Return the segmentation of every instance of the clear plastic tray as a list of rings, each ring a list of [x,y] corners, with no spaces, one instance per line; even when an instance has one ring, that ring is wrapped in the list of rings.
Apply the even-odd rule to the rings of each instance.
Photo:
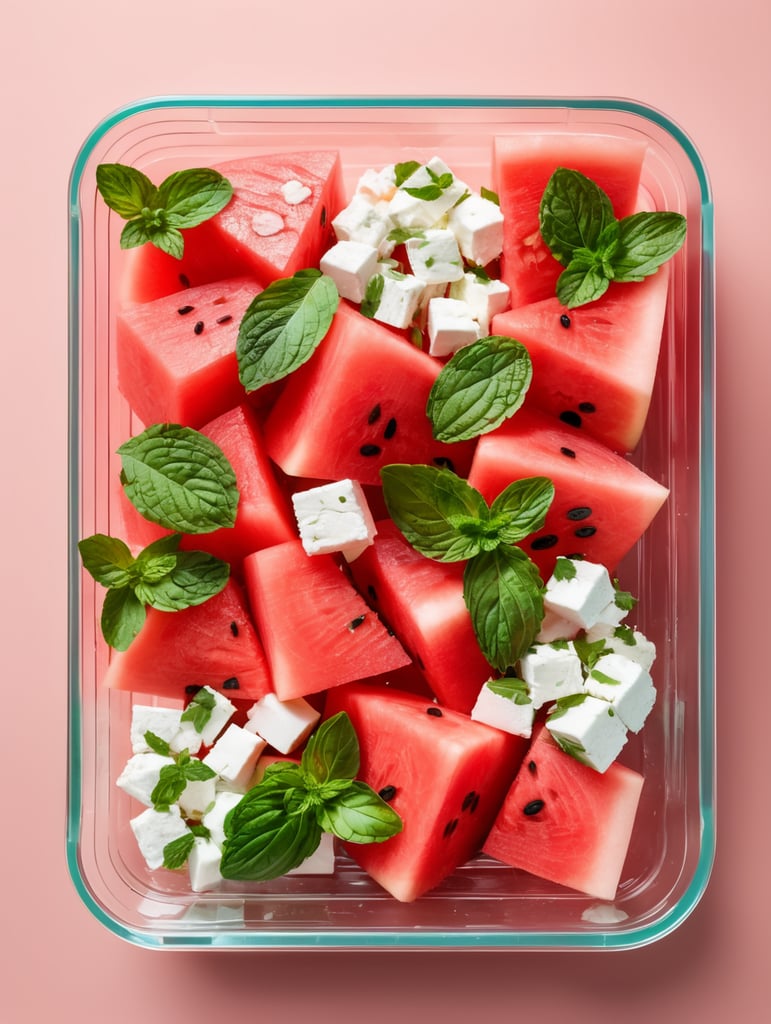
[[[70,739],[67,850],[72,879],[85,904],[115,935],[152,948],[423,948],[574,949],[627,948],[652,942],[678,926],[696,905],[707,884],[714,852],[713,251],[711,194],[705,168],[689,137],[662,113],[635,102],[613,99],[449,98],[285,98],[209,96],[150,99],[116,112],[95,128],[77,155],[70,182]],[[643,440],[633,460],[670,488],[670,499],[620,570],[624,587],[641,596],[636,622],[657,643],[657,705],[641,734],[625,747],[623,760],[647,777],[617,898],[612,907],[480,857],[414,904],[399,904],[341,855],[334,876],[292,876],[256,886],[228,882],[222,891],[191,893],[184,873],[147,870],[128,825],[132,802],[114,783],[129,753],[130,695],[101,685],[109,654],[97,627],[103,591],[82,571],[76,545],[80,537],[109,530],[119,519],[112,479],[115,451],[132,430],[131,414],[116,386],[114,327],[124,255],[118,245],[120,225],[96,193],[95,168],[101,162],[131,163],[158,181],[177,166],[205,166],[240,155],[320,148],[339,148],[348,187],[365,168],[437,153],[468,183],[488,183],[491,145],[494,135],[549,130],[641,138],[648,143],[642,181],[656,207],[688,215],[687,246],[675,257],[656,386]]]

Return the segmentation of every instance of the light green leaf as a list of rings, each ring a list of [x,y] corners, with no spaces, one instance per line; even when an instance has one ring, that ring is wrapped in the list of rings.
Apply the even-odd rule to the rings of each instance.
[[[233,192],[232,184],[218,172],[209,168],[193,168],[172,173],[162,183],[158,190],[158,199],[166,214],[167,225],[174,228],[190,228],[198,225],[219,213],[231,199]]]
[[[606,193],[593,181],[577,171],[560,167],[551,176],[542,197],[539,210],[539,224],[542,237],[555,259],[567,267],[572,261],[575,251],[582,248],[595,251],[604,228],[615,220],[612,205]]]
[[[514,543],[541,529],[554,496],[554,485],[550,479],[543,477],[533,477],[517,480],[507,486],[493,502],[490,508],[490,521],[498,527],[497,535],[501,542]]]
[[[351,786],[330,801],[325,802],[319,813],[319,824],[324,831],[331,833],[344,841],[366,844],[376,842],[381,842],[399,833],[403,828],[402,818],[364,782],[354,781]]]
[[[126,650],[144,625],[146,614],[145,607],[129,587],[108,589],[102,607],[100,624],[104,639],[113,648],[121,651]]]
[[[151,180],[142,172],[135,168],[117,163],[99,164],[96,169],[96,177],[97,189],[107,205],[124,219],[134,218],[140,215],[145,208],[151,207],[157,202],[157,190]]]
[[[359,746],[357,737],[348,715],[343,711],[322,722],[308,740],[301,758],[301,768],[305,776],[313,783],[320,785],[330,780],[353,779],[359,771]]]
[[[621,282],[638,282],[653,274],[682,247],[686,236],[686,219],[681,214],[666,212],[640,212],[624,218],[619,223],[619,245],[612,259],[614,279]]]
[[[130,549],[122,540],[103,534],[96,534],[79,541],[78,547],[84,567],[97,582],[108,588],[114,587],[118,588],[128,586],[130,579],[130,570],[134,562]]]
[[[149,562],[151,567],[165,564],[165,559],[174,559],[171,568],[163,574],[146,576],[136,584],[135,591],[140,600],[161,611],[172,612],[201,604],[222,591],[228,581],[230,574],[229,564],[207,553],[198,551],[183,551],[174,556],[162,556]]]

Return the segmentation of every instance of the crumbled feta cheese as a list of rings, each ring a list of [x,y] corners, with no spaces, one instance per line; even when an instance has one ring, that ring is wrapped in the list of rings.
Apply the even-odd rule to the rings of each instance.
[[[546,720],[546,727],[559,744],[569,749],[571,755],[600,772],[604,772],[616,759],[627,739],[627,730],[621,719],[607,701],[588,695],[568,706],[558,707]]]
[[[464,276],[463,263],[458,244],[452,232],[445,229],[427,229],[418,235],[408,238],[405,244],[408,260],[413,273],[419,280],[430,284],[454,282],[460,279]]]
[[[258,235],[262,237],[269,237],[278,233],[284,229],[285,224],[281,215],[271,210],[261,210],[254,214],[251,223],[252,230]]]
[[[267,745],[264,739],[235,724],[230,724],[202,761],[234,787],[241,787],[245,790],[250,780],[261,752]]]
[[[164,848],[171,842],[184,836],[189,832],[177,805],[172,805],[168,811],[159,811],[150,807],[134,818],[130,820],[130,826],[134,834],[141,852],[149,868],[154,869],[162,867],[164,858]]]
[[[356,303],[361,303],[369,280],[377,272],[378,252],[377,247],[356,241],[340,241],[333,245],[320,259],[320,270],[333,279],[340,295],[344,298]]]
[[[655,703],[656,693],[651,676],[641,665],[619,654],[611,653],[600,657],[589,673],[586,680],[586,689],[591,695],[605,700],[611,703],[618,716],[630,731],[638,733]]]
[[[489,681],[482,686],[470,715],[473,720],[479,721],[506,732],[527,738],[531,736],[535,712],[535,706],[527,691],[527,687],[524,681],[512,678],[505,678],[500,680]]]
[[[584,685],[582,664],[572,641],[561,643],[536,644],[522,656],[519,662],[520,675],[527,684],[534,706],[537,710],[546,703],[583,691]]]
[[[126,764],[116,782],[117,786],[142,803],[148,806],[152,806],[151,795],[159,781],[161,769],[166,766],[175,764],[174,759],[151,751],[133,755]]]
[[[452,283],[449,290],[450,297],[464,301],[479,324],[482,336],[488,336],[491,318],[508,308],[510,300],[510,288],[503,281],[491,278],[487,280],[482,279],[472,272],[466,272],[461,279]]]
[[[222,856],[221,849],[212,841],[203,837],[196,836],[187,861],[191,888],[195,892],[205,891],[215,887],[222,881],[220,867]]]
[[[248,721],[243,728],[258,734],[272,747],[285,755],[298,747],[309,735],[320,718],[320,713],[302,697],[281,701],[274,693],[269,693],[251,706],[247,712]]]
[[[438,356],[449,355],[481,338],[478,322],[474,319],[468,306],[459,300],[451,298],[433,298],[428,305],[428,332],[430,344],[429,351],[431,355]]]
[[[211,710],[210,715],[200,732],[202,743],[207,746],[211,746],[217,737],[227,724],[236,711],[236,706],[221,693],[207,686],[203,688],[214,698],[214,705]]]
[[[468,261],[480,266],[485,266],[501,255],[503,244],[503,215],[498,205],[490,200],[475,194],[469,196],[448,211],[448,224],[457,239],[463,257]]]
[[[291,498],[303,548],[309,556],[340,551],[349,562],[360,555],[364,549],[373,543],[376,532],[375,523],[362,487],[356,480],[344,479],[293,493]]]
[[[390,217],[377,206],[373,206],[367,199],[359,195],[354,195],[349,203],[332,221],[332,226],[339,241],[355,241],[374,247],[382,254],[392,251],[394,245],[388,241],[387,237],[393,226]]]
[[[547,582],[544,603],[545,607],[574,622],[585,629],[593,625],[598,619],[601,613],[614,598],[613,584],[604,565],[582,560],[572,560],[575,572],[572,578],[558,578],[553,574]]]
[[[231,809],[239,803],[243,795],[232,790],[218,790],[215,795],[213,806],[205,813],[202,819],[202,823],[209,831],[211,840],[221,847],[225,841],[224,824],[225,818]]]
[[[297,205],[301,203],[312,195],[312,190],[307,186],[295,179],[291,179],[281,186],[282,195],[285,201],[290,205]]]
[[[406,227],[432,227],[443,215],[449,211],[468,190],[463,182],[454,177],[448,166],[439,157],[432,157],[428,162],[417,169],[396,189],[389,203],[389,214],[396,224]],[[428,188],[431,198],[425,198],[420,195],[410,194],[410,190],[423,190]],[[444,187],[436,183],[437,179],[444,180],[446,175],[449,183]]]

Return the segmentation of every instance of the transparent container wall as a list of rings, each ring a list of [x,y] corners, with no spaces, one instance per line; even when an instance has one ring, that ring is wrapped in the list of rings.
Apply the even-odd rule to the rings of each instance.
[[[71,749],[68,841],[72,876],[86,904],[114,933],[149,946],[232,947],[622,948],[648,943],[672,930],[691,911],[707,883],[713,852],[713,817],[712,284],[709,190],[704,169],[689,139],[660,113],[624,100],[286,100],[209,98],[150,101],[118,113],[95,130],[76,160],[71,183],[71,411]],[[670,489],[670,499],[619,572],[623,587],[640,596],[635,622],[656,644],[657,705],[641,733],[626,745],[621,759],[647,778],[617,898],[611,907],[480,856],[414,904],[398,904],[340,853],[334,877],[293,876],[264,884],[227,883],[217,892],[190,893],[185,873],[147,870],[128,823],[137,806],[114,784],[128,756],[132,697],[101,685],[109,655],[97,628],[102,592],[80,568],[75,544],[81,536],[119,531],[116,449],[137,426],[117,388],[114,325],[126,257],[118,245],[120,225],[95,192],[95,166],[111,161],[135,165],[156,181],[180,166],[207,166],[237,156],[307,149],[339,149],[349,191],[365,168],[438,154],[472,187],[489,186],[493,137],[554,130],[645,139],[648,144],[642,184],[654,206],[688,215],[688,243],[675,257],[656,386],[644,438],[633,460]]]

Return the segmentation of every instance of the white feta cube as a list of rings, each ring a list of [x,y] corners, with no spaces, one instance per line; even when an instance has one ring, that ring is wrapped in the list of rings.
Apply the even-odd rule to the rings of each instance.
[[[546,727],[558,743],[579,760],[602,773],[614,762],[626,742],[627,730],[621,719],[607,701],[587,694],[573,702],[566,702],[566,706],[558,707],[546,720]]]
[[[178,802],[181,810],[186,818],[200,820],[209,808],[213,805],[216,794],[216,777],[203,780],[188,780],[180,796]]]
[[[606,568],[602,565],[584,560],[575,560],[559,558],[557,569],[547,582],[544,598],[545,607],[585,629],[595,624],[603,611],[614,598],[614,589]],[[566,572],[562,562],[570,563],[572,576]]]
[[[320,262],[320,269],[334,281],[340,296],[360,304],[364,296],[367,284],[377,270],[378,252],[377,247],[356,241],[339,241],[322,256]]]
[[[264,739],[238,725],[230,724],[202,761],[233,786],[246,788],[253,774],[258,758],[267,745]]]
[[[151,751],[133,755],[126,764],[116,782],[117,786],[136,799],[147,806],[152,806],[151,795],[159,781],[162,768],[174,764],[174,759]]]
[[[503,216],[499,206],[492,201],[477,194],[472,194],[450,209],[448,215],[448,225],[457,239],[463,257],[468,261],[480,266],[485,266],[500,256],[503,248]]]
[[[269,693],[252,705],[247,712],[248,721],[243,727],[258,734],[272,747],[281,753],[286,754],[297,748],[310,734],[320,718],[320,713],[302,697],[281,701],[274,693]]]
[[[149,868],[154,869],[162,867],[164,858],[164,849],[166,845],[188,834],[188,829],[176,805],[172,805],[168,811],[158,811],[151,807],[129,821],[141,852]]]
[[[394,164],[390,164],[380,170],[368,169],[358,179],[355,194],[365,199],[373,205],[378,205],[389,202],[396,190],[396,173]]]
[[[451,231],[444,229],[427,229],[418,235],[408,238],[405,244],[408,260],[413,274],[420,280],[428,284],[447,283],[461,279],[464,274],[463,263],[457,241]]]
[[[434,356],[450,355],[459,349],[473,343],[481,337],[479,324],[473,317],[469,308],[465,303],[453,298],[433,298],[428,305],[428,317],[429,353]]]
[[[466,272],[462,278],[450,285],[449,296],[464,301],[479,324],[482,336],[488,336],[492,317],[506,310],[510,302],[510,287],[501,280],[491,278],[486,280],[471,272]]]
[[[591,695],[605,700],[612,704],[618,716],[629,730],[635,733],[639,732],[655,703],[656,691],[650,674],[639,664],[619,654],[611,653],[600,657],[589,673],[586,680],[586,689]]]
[[[225,841],[224,822],[229,811],[239,803],[243,795],[232,790],[219,790],[215,793],[214,804],[203,816],[202,823],[209,831],[211,840],[221,847]]]
[[[375,248],[381,253],[392,250],[393,245],[386,240],[393,226],[391,219],[379,205],[374,205],[363,196],[355,194],[348,204],[332,221],[332,226],[339,241],[356,241]]]
[[[171,750],[178,753],[186,749],[192,755],[198,753],[203,742],[202,734],[198,732],[190,720],[180,721],[180,727],[177,733],[172,739],[170,743]]]
[[[200,735],[202,743],[207,746],[211,746],[237,710],[235,706],[225,695],[208,686],[202,688],[214,702],[207,720],[200,730]]]
[[[544,617],[535,640],[540,643],[549,643],[562,639],[570,640],[575,638],[580,631],[580,627],[574,622],[563,617],[550,609],[546,608],[544,612]]]
[[[221,849],[212,841],[203,837],[196,836],[187,861],[191,889],[195,892],[205,891],[215,887],[223,880],[220,868],[222,853]]]
[[[435,156],[415,170],[395,191],[389,203],[389,213],[395,224],[406,227],[430,227],[437,223],[443,215],[449,211],[468,190],[465,184],[454,176],[449,168],[440,158]]]
[[[288,871],[287,875],[297,875],[318,874],[329,875],[334,874],[335,864],[334,837],[328,833],[322,833],[317,849],[296,867]]]
[[[614,627],[604,624],[598,624],[586,631],[586,637],[591,643],[604,639],[605,649],[609,652],[615,652],[639,664],[649,672],[656,658],[656,645],[641,632],[625,625],[621,625]]]
[[[535,712],[535,706],[524,681],[507,677],[502,679],[488,681],[481,688],[470,716],[474,720],[479,721],[506,732],[526,738],[531,736]]]
[[[350,479],[344,479],[293,493],[291,499],[303,548],[308,555],[323,554],[340,551],[350,563],[375,541],[376,528],[364,491],[359,483]]]
[[[371,311],[375,320],[400,329],[409,327],[413,320],[425,293],[425,284],[413,275],[403,273],[384,263],[378,263],[378,272],[372,280],[377,281],[379,296]]]
[[[180,730],[181,724],[180,719],[182,711],[178,709],[136,704],[132,707],[132,714],[130,728],[130,737],[133,753],[146,753],[152,749],[145,740],[146,733],[150,732],[165,742],[170,745]]]
[[[537,643],[519,659],[519,671],[522,678],[526,683],[535,708],[539,708],[545,704],[570,695],[583,692],[584,684],[582,664],[572,641],[547,643]]]

